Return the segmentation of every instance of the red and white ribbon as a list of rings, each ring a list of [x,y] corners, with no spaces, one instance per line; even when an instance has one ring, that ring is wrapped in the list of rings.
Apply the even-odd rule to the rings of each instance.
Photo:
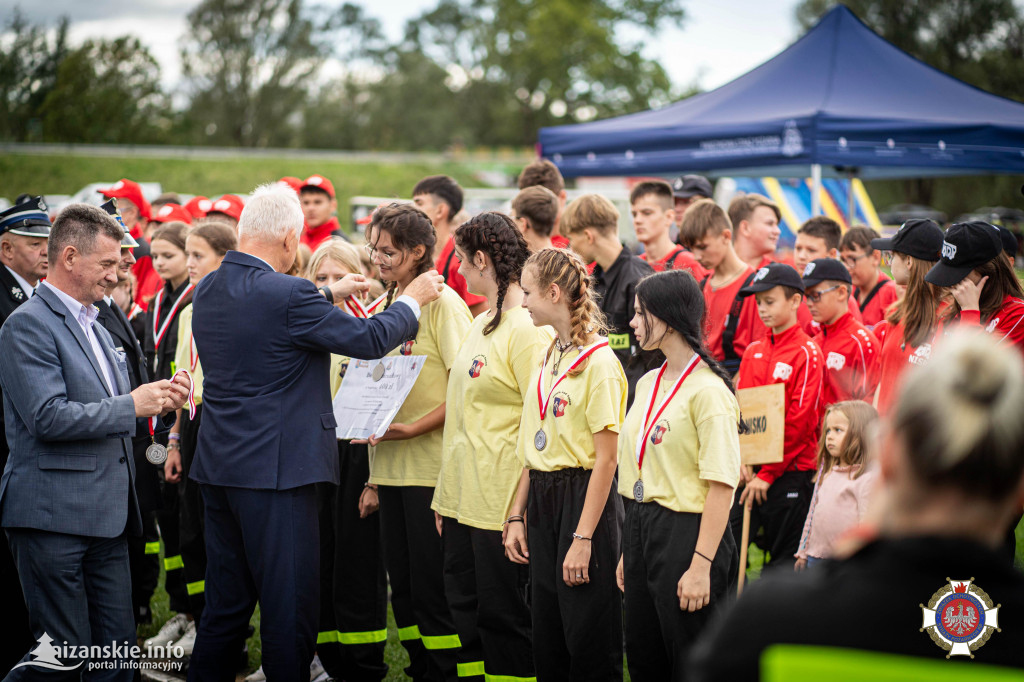
[[[137,315],[145,313],[144,309],[136,303],[133,303],[132,307],[128,313],[127,318],[129,321],[135,318]]]
[[[189,389],[187,401],[189,412],[189,418],[194,420],[196,411],[196,405],[194,395],[194,381],[192,376],[188,370],[184,369],[179,369],[171,378],[172,383],[177,374],[184,373],[189,381]],[[159,417],[155,415],[149,419],[149,432],[151,436],[154,436]]]
[[[348,296],[343,302],[348,311],[355,317],[365,319],[369,317],[366,307],[354,296]]]
[[[667,368],[667,362],[663,363],[659,371],[655,382],[652,388],[636,443],[635,455],[638,466],[638,471],[642,470],[642,466],[648,438],[661,415],[700,360],[699,356],[694,353],[670,392],[661,403],[652,421],[650,417],[653,410],[663,376]]]
[[[609,345],[608,340],[603,340],[581,350],[580,354],[574,362],[565,370],[559,375],[547,393],[546,398],[543,395],[542,385],[546,374],[546,366],[549,353],[545,354],[537,384],[537,392],[541,422],[545,419],[548,406],[555,389],[568,374],[581,364],[591,355],[599,349]]]
[[[365,309],[368,315],[372,314],[377,312],[378,307],[380,307],[387,298],[387,293],[383,294],[368,305]]]
[[[160,311],[165,289],[160,289],[155,300],[154,299],[153,320],[154,349],[158,350],[161,343],[177,311],[183,300],[194,288],[194,284],[190,283],[179,296],[168,313],[162,325],[158,328],[158,324],[160,317]]]

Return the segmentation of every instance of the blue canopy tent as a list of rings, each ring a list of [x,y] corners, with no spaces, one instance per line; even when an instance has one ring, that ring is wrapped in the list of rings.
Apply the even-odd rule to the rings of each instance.
[[[849,173],[864,178],[895,178],[980,173],[1024,173],[1024,104],[1001,98],[959,81],[906,54],[873,32],[843,5],[835,7],[793,45],[759,67],[721,87],[656,110],[582,124],[543,128],[539,134],[540,155],[553,161],[566,176],[657,175],[715,171],[719,174],[765,176],[810,175],[819,188],[822,174],[841,177]]]

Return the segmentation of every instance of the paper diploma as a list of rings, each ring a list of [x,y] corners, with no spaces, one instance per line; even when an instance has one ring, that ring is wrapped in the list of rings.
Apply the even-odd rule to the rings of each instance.
[[[333,408],[337,423],[337,440],[366,439],[372,435],[379,438],[385,433],[411,390],[426,360],[425,355],[411,356],[386,356],[380,360],[351,360],[334,401]],[[380,369],[375,372],[379,379],[374,379],[375,369],[383,362],[383,376]]]

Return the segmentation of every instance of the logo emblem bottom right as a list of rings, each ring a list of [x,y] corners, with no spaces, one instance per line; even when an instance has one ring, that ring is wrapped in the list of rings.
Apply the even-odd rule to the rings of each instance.
[[[927,632],[936,645],[947,652],[946,657],[962,655],[974,658],[973,652],[987,643],[993,632],[999,632],[998,618],[999,604],[995,604],[986,592],[973,583],[974,577],[968,580],[954,580],[947,578],[948,583],[933,594],[927,605],[921,604],[923,620],[921,630]]]

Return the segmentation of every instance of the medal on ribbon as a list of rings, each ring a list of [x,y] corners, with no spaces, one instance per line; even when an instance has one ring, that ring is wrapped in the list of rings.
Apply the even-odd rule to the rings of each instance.
[[[544,398],[543,385],[545,374],[548,354],[544,356],[537,384],[537,393],[541,425],[534,437],[535,448],[539,451],[545,450],[547,443],[547,435],[543,428],[543,424],[552,395],[557,387],[568,374],[581,364],[592,354],[599,349],[609,345],[608,340],[603,340],[581,350],[580,355],[573,363],[558,376]]]
[[[694,353],[669,393],[661,403],[656,412],[653,419],[650,418],[653,411],[663,376],[667,368],[667,361],[661,366],[651,391],[638,435],[635,448],[635,456],[638,467],[638,478],[633,487],[633,498],[638,502],[644,502],[644,485],[642,479],[642,468],[648,439],[659,418],[700,360],[699,356]]]
[[[179,296],[168,313],[162,325],[158,329],[158,324],[160,317],[160,311],[163,299],[164,289],[159,291],[154,301],[153,322],[154,350],[158,351],[161,343],[176,313],[184,298],[194,289],[195,285],[190,283]]]

